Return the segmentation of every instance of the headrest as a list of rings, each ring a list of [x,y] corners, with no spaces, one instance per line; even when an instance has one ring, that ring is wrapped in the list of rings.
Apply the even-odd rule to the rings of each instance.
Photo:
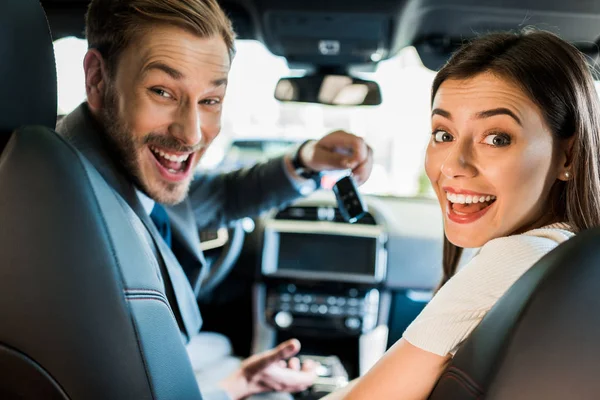
[[[55,129],[57,106],[57,79],[52,40],[46,17],[39,0],[19,0],[17,1],[0,1],[0,87],[2,91],[0,98],[0,141],[21,125],[43,125]]]

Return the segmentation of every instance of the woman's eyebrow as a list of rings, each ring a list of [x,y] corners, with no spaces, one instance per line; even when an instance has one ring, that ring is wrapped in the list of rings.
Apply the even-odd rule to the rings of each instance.
[[[476,119],[482,119],[491,117],[499,115],[507,115],[511,117],[522,127],[522,123],[519,117],[512,111],[507,108],[502,107],[478,112],[476,115]],[[432,110],[432,117],[435,115],[439,115],[452,121],[452,116],[450,112],[442,109],[437,108]]]
[[[476,114],[476,118],[480,119],[492,117],[498,115],[507,115],[511,117],[521,126],[522,126],[521,120],[518,117],[514,112],[506,108],[502,107],[498,108],[479,112]]]

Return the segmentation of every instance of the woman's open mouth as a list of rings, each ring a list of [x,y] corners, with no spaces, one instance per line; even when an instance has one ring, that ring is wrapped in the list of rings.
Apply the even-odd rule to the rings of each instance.
[[[151,145],[149,148],[155,159],[159,172],[167,181],[178,182],[186,179],[190,174],[194,153],[177,153]]]
[[[484,215],[496,201],[496,196],[494,195],[474,193],[470,194],[456,193],[448,191],[445,191],[448,204],[446,213],[449,219],[454,222],[464,224],[476,221]]]

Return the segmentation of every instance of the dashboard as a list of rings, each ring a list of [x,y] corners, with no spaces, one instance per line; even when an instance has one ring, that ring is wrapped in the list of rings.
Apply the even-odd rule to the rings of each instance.
[[[441,276],[443,225],[438,203],[434,200],[410,198],[388,198],[365,196],[369,212],[364,218],[354,224],[346,223],[337,210],[334,196],[327,192],[318,192],[312,196],[298,201],[282,210],[272,212],[263,219],[264,231],[262,253],[262,273],[267,276],[283,276],[301,278],[310,277],[327,280],[379,283],[392,289],[430,289],[436,286]]]

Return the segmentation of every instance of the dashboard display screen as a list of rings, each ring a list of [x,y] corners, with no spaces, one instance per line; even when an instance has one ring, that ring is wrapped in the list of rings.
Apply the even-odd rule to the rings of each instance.
[[[279,244],[278,270],[285,271],[323,272],[327,273],[356,274],[374,276],[377,247],[377,240],[373,238],[320,234],[286,233],[280,233]]]

